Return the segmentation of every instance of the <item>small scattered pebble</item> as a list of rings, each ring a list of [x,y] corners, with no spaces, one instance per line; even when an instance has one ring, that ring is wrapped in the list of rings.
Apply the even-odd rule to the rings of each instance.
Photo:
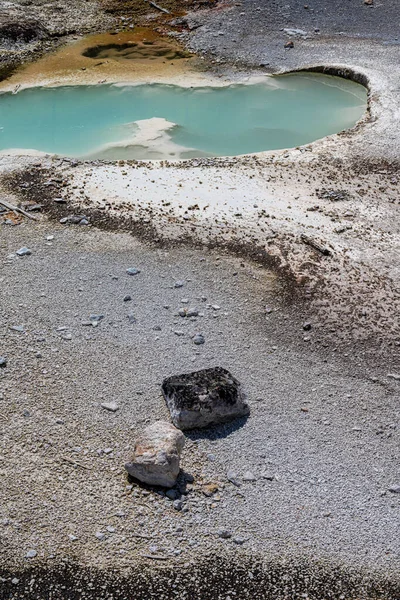
[[[26,555],[26,558],[33,558],[37,556],[37,551],[32,549],[28,551]]]
[[[233,470],[229,470],[227,474],[227,478],[229,482],[230,482],[237,487],[240,487],[241,485],[237,477],[237,475]]]
[[[238,536],[237,536],[233,538],[233,542],[237,545],[243,545],[245,543],[246,539],[242,537]]]
[[[201,345],[205,343],[205,339],[203,335],[201,334],[197,334],[193,337],[193,341],[195,345]]]
[[[132,297],[129,295],[125,295],[123,299],[124,302],[127,302],[132,301]]]
[[[174,285],[175,288],[182,288],[184,286],[184,282],[182,281],[176,281]]]
[[[93,322],[99,322],[104,319],[104,315],[100,314],[91,314],[89,317],[90,321]]]
[[[387,377],[395,380],[400,381],[400,374],[393,373],[389,373],[388,375],[387,373]]]
[[[16,251],[16,254],[21,257],[23,256],[27,256],[32,254],[31,250],[30,249],[26,247],[22,247]]]
[[[229,539],[233,536],[232,535],[229,531],[224,529],[220,529],[219,531],[218,529],[218,537],[219,537],[223,539]]]
[[[116,412],[119,408],[119,406],[114,402],[103,402],[105,403],[101,403],[101,407],[108,411],[112,412]]]
[[[86,225],[90,224],[88,218],[84,215],[69,215],[69,216],[61,218],[59,222],[62,224],[75,225]]]
[[[194,308],[180,308],[178,312],[179,316],[184,317],[195,317],[199,316],[199,312],[198,309]]]
[[[132,267],[133,268],[128,268],[126,271],[127,274],[133,276],[139,274],[141,271],[139,269]]]
[[[174,501],[178,499],[179,497],[179,493],[177,490],[173,489],[169,489],[165,494],[168,499]]]
[[[250,471],[246,471],[243,476],[243,481],[249,482],[253,482],[257,480],[257,479],[254,474]]]
[[[391,493],[393,493],[400,494],[400,485],[394,485],[388,488]]]
[[[0,356],[0,368],[5,368],[7,365],[7,361],[6,357]]]

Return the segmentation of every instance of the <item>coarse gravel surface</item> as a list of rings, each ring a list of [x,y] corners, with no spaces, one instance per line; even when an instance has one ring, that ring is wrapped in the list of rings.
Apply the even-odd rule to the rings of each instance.
[[[400,496],[388,490],[399,482],[398,380],[389,376],[383,365],[368,371],[358,356],[337,356],[330,344],[305,324],[304,310],[288,300],[282,281],[259,265],[215,251],[148,247],[125,233],[102,232],[82,226],[63,227],[46,220],[1,229],[1,354],[7,358],[7,367],[0,370],[1,470],[1,528],[2,566],[11,574],[33,564],[48,564],[66,556],[90,567],[123,568],[152,554],[172,564],[186,564],[210,553],[241,552],[243,556],[302,557],[396,578],[399,568],[399,541],[396,528]],[[194,483],[182,485],[185,512],[175,511],[172,502],[156,490],[145,490],[127,480],[123,467],[138,430],[157,419],[169,419],[159,386],[165,376],[218,365],[227,368],[244,383],[252,413],[248,420],[212,430],[188,433],[182,464],[184,472],[194,477]],[[178,316],[180,307],[198,307],[200,316],[190,319]],[[103,409],[101,403],[115,401],[120,409],[114,413]],[[205,345],[198,347],[191,339],[196,332],[205,335]],[[90,325],[90,315],[105,315],[96,328]],[[20,258],[14,254],[24,245],[32,254]],[[125,270],[136,266],[141,272],[131,277]],[[221,538],[221,530],[229,531],[229,539]]]

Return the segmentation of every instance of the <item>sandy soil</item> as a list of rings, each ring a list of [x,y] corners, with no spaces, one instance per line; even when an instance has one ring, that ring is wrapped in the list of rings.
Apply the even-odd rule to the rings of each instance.
[[[96,84],[100,82],[125,82],[172,81],[181,82],[193,70],[193,77],[196,77],[189,53],[181,58],[182,48],[174,39],[158,35],[151,28],[138,27],[131,32],[92,34],[78,40],[73,40],[55,51],[45,55],[37,61],[26,65],[10,77],[1,82],[0,91],[9,91],[20,87],[70,85]],[[127,44],[138,47],[143,56],[132,59],[120,57],[115,51],[104,57],[95,57],[85,56],[88,50],[102,46],[123,45]],[[170,49],[172,59],[157,56],[157,52]]]

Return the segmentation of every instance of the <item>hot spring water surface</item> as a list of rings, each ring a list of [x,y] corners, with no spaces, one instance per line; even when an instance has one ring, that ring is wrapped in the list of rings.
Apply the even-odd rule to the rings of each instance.
[[[247,85],[238,84],[220,88],[206,87],[188,88],[162,84],[80,86],[25,89],[16,94],[6,93],[0,94],[0,151],[31,150],[74,157],[116,159],[135,159],[182,158],[206,156],[235,155],[299,146],[351,127],[360,119],[366,107],[367,92],[361,85],[334,77],[304,74],[269,77],[262,83]]]

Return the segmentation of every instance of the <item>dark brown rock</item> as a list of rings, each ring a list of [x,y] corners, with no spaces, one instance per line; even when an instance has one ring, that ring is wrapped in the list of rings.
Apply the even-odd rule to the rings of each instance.
[[[186,374],[174,376],[165,379],[162,385],[162,390],[171,415],[174,425],[182,430],[206,427],[210,425],[227,422],[239,417],[249,415],[249,409],[239,381],[223,368],[216,367]]]

